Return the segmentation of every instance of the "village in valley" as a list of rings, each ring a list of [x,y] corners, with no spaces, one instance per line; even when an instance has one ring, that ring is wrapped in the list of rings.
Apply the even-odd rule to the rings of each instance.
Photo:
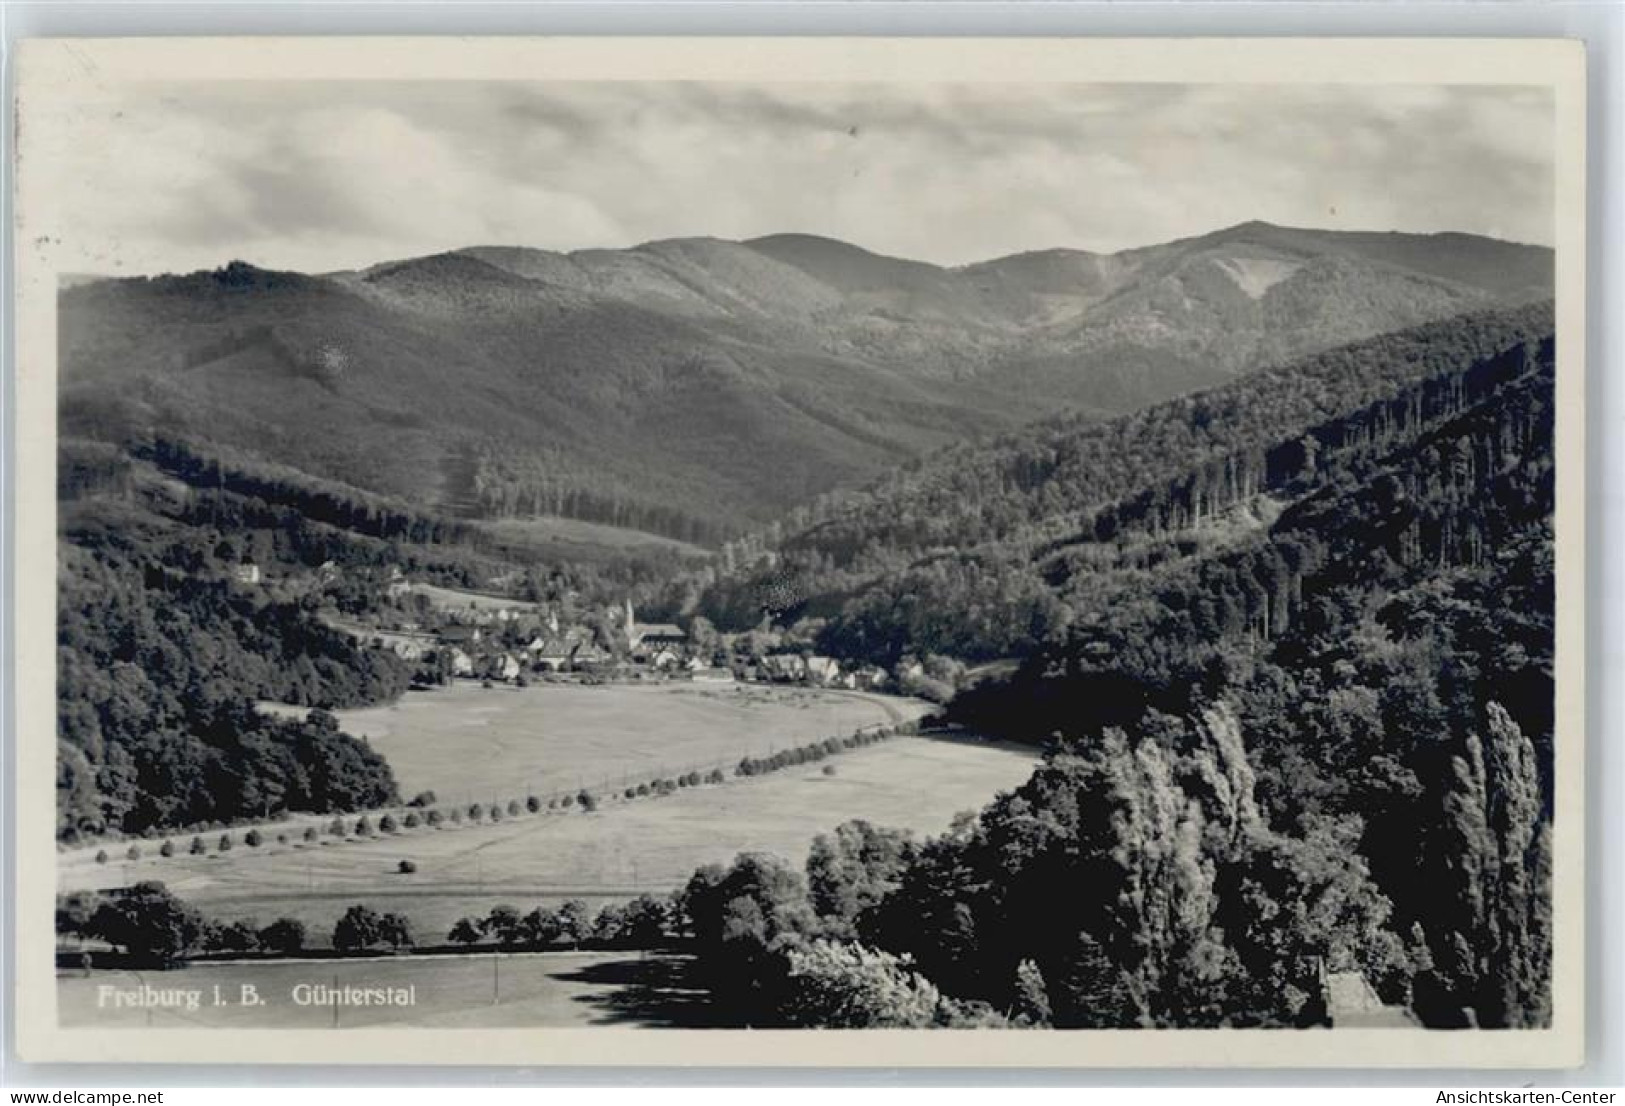
[[[1093,55],[1007,53],[998,79],[963,81],[959,55],[840,49],[803,71],[754,41],[740,64],[658,74],[608,51],[504,74],[443,70],[365,81],[291,65],[285,79],[128,79],[138,68],[80,38],[32,94],[35,181],[92,182],[93,193],[44,197],[24,303],[55,359],[17,377],[30,411],[27,609],[17,774],[29,799],[54,766],[55,838],[27,814],[23,916],[43,930],[43,881],[55,881],[55,995],[33,1014],[105,1052],[103,1029],[175,1030],[175,1049],[197,1049],[195,1028],[450,1030],[562,1028],[777,1030],[882,1030],[876,1049],[912,1030],[1380,1030],[1504,1030],[1508,1057],[1562,1066],[1578,1038],[1576,822],[1583,716],[1575,682],[1576,506],[1572,281],[1558,279],[1584,106],[1584,52],[1495,50],[1436,85],[1266,67],[1220,80],[1093,78]],[[262,995],[191,1009],[152,995]],[[416,999],[352,1007],[344,995],[377,991]],[[39,974],[47,949],[33,940],[12,959]],[[1381,1049],[1360,1031],[1315,1051]]]
[[[909,689],[926,678],[926,666],[906,657],[893,673],[876,665],[850,663],[814,652],[808,634],[764,628],[740,634],[719,633],[701,616],[687,623],[640,621],[630,598],[617,607],[581,608],[570,602],[535,602],[414,581],[393,567],[382,582],[382,597],[366,622],[326,610],[324,619],[363,644],[388,651],[419,667],[413,685],[424,689],[459,679],[520,686],[542,679],[595,683],[632,680],[688,680],[699,683],[757,682],[876,692]],[[235,572],[239,584],[264,585],[259,566],[245,563]],[[328,562],[317,571],[318,580],[332,583],[343,570]]]

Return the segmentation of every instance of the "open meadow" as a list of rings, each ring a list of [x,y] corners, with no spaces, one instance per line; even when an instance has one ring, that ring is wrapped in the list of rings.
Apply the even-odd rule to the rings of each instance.
[[[447,612],[464,613],[470,611],[485,614],[506,610],[510,611],[533,612],[540,609],[540,605],[534,602],[481,592],[449,588],[422,582],[413,582],[406,587],[409,593],[422,595],[436,608]]]
[[[769,851],[800,864],[815,836],[855,817],[928,835],[946,829],[958,811],[979,809],[999,791],[1015,787],[1029,775],[1036,755],[1029,748],[923,737],[900,737],[764,776],[681,790],[667,796],[608,802],[595,812],[542,813],[471,825],[417,828],[371,838],[323,839],[199,856],[186,855],[63,872],[64,891],[98,880],[100,885],[158,878],[185,899],[220,919],[296,917],[310,926],[313,942],[325,942],[342,911],[357,902],[406,915],[421,943],[442,941],[457,918],[506,902],[524,908],[582,897],[592,905],[677,889],[700,864],[729,861],[741,851]],[[417,865],[410,875],[397,871],[403,859]]]
[[[461,681],[446,689],[409,693],[388,706],[336,712],[343,730],[363,737],[390,762],[404,798],[432,789],[442,804],[497,801],[631,785],[692,770],[735,765],[740,758],[851,733],[858,728],[920,717],[928,704],[900,698],[804,688],[678,682],[639,684],[546,683],[525,688]]]
[[[531,516],[527,517],[479,520],[475,525],[513,547],[539,554],[564,555],[586,558],[602,553],[671,552],[702,558],[709,552],[703,547],[651,532],[557,516]]]

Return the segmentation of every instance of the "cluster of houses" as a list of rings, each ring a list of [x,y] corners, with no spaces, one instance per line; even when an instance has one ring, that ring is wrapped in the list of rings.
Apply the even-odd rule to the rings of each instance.
[[[618,663],[615,654],[599,645],[592,630],[577,625],[561,629],[556,613],[549,611],[544,629],[516,650],[517,657],[537,672],[599,672]],[[626,656],[632,663],[651,669],[668,670],[688,663],[689,636],[677,625],[666,623],[638,623],[629,600],[625,607],[623,631],[626,639]]]
[[[429,630],[410,623],[398,629],[368,631],[370,642],[412,662],[434,662],[444,675],[512,683],[529,676],[573,673],[600,676],[658,674],[720,684],[741,680],[867,690],[886,688],[890,674],[877,666],[848,667],[834,658],[796,653],[740,658],[695,648],[688,633],[675,623],[639,623],[629,600],[620,615],[625,647],[606,649],[592,629],[581,626],[561,626],[556,612],[549,611],[534,633],[515,635],[516,627],[536,616],[534,610],[497,608],[457,613],[459,619]]]
[[[409,662],[433,665],[443,676],[514,682],[531,675],[574,674],[611,676],[654,673],[706,682],[748,681],[862,690],[883,690],[920,673],[917,661],[893,675],[880,666],[844,664],[836,658],[792,651],[762,655],[737,655],[729,649],[725,634],[719,650],[711,643],[699,648],[679,624],[638,622],[630,598],[619,613],[615,649],[607,648],[592,628],[579,625],[561,626],[557,611],[550,608],[543,614],[538,604],[480,596],[466,608],[447,604],[443,594],[437,616],[396,622],[391,628],[365,626],[330,615],[328,624],[378,648],[388,649]],[[392,568],[383,586],[391,599],[403,600],[417,590],[436,591],[410,582],[398,568]],[[246,558],[230,567],[236,583],[252,586],[267,582],[259,566]],[[317,588],[337,581],[342,571],[330,561],[311,573],[308,583]]]
[[[825,656],[786,653],[769,655],[736,665],[735,671],[739,678],[763,682],[809,684],[817,686],[862,690],[880,690],[888,685],[890,678],[885,669],[875,666],[844,667],[837,659]]]

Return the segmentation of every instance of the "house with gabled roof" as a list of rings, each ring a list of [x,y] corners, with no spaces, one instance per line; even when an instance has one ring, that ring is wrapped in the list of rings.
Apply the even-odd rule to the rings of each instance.
[[[589,671],[605,667],[613,663],[613,656],[595,643],[585,642],[575,647],[571,657],[570,667],[576,671]]]
[[[574,656],[579,649],[578,645],[559,637],[545,639],[537,638],[527,648],[535,665],[547,671],[562,672],[570,667]]]
[[[808,679],[812,682],[827,686],[837,683],[841,675],[839,662],[833,658],[821,656],[807,657],[805,662]]]
[[[769,679],[780,681],[799,681],[805,678],[807,669],[803,657],[798,654],[773,654],[762,658],[761,667]]]

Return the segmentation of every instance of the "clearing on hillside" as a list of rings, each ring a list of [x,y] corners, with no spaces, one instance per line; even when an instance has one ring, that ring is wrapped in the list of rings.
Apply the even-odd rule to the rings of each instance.
[[[450,612],[464,612],[471,610],[483,613],[504,610],[530,612],[540,609],[540,603],[485,593],[447,588],[431,584],[418,582],[408,585],[409,593],[424,595],[434,607]]]
[[[478,527],[515,546],[537,550],[587,552],[598,550],[625,552],[674,552],[685,556],[704,557],[709,552],[701,546],[652,532],[557,516],[531,516],[533,517],[486,520],[475,523]]]

